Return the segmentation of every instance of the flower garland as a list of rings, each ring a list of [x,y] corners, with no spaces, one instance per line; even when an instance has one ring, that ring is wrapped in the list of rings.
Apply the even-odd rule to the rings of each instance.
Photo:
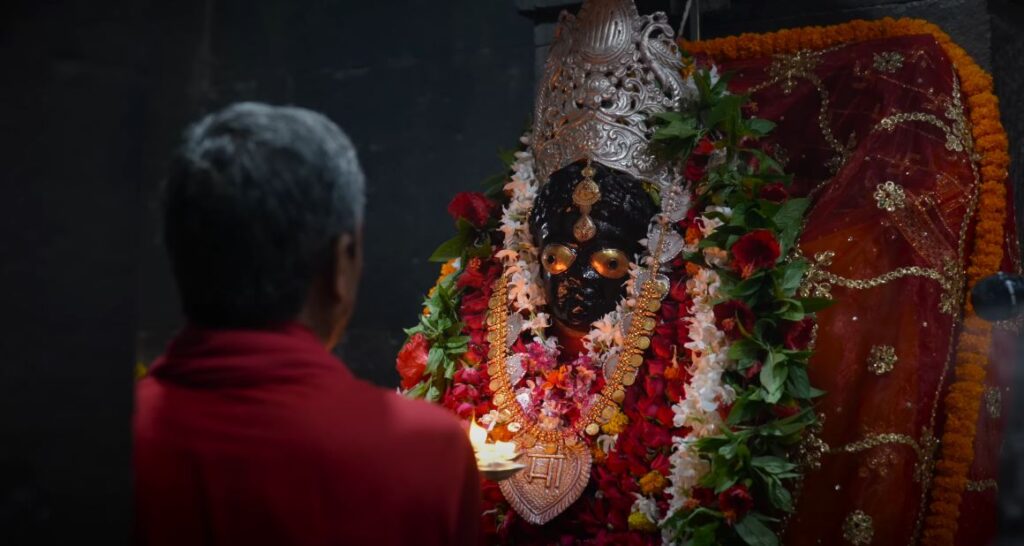
[[[747,98],[727,93],[726,81],[707,69],[694,73],[701,99],[696,111],[670,112],[659,116],[661,124],[654,137],[666,153],[678,157],[695,189],[696,207],[680,227],[686,234],[686,292],[691,304],[686,323],[690,378],[683,398],[673,406],[674,423],[686,431],[674,440],[669,511],[661,522],[666,541],[700,545],[740,543],[753,544],[778,544],[772,524],[793,509],[791,488],[799,473],[793,460],[793,449],[817,422],[812,400],[822,393],[810,387],[806,371],[814,313],[829,302],[795,295],[808,266],[804,260],[787,257],[799,234],[808,200],[789,197],[785,187],[790,179],[760,139],[774,127],[770,122],[749,117],[743,110]]]
[[[966,98],[976,152],[980,155],[981,188],[976,235],[966,268],[968,290],[981,278],[999,270],[1003,257],[1003,237],[1007,211],[1005,182],[1009,163],[1008,139],[999,120],[998,99],[993,93],[992,78],[971,57],[937,26],[923,20],[886,18],[878,21],[856,21],[828,27],[810,27],[763,34],[749,34],[700,42],[682,42],[681,46],[694,53],[704,53],[717,60],[747,59],[794,52],[803,49],[818,49],[886,37],[913,35],[930,35],[937,41],[952,61]],[[958,524],[959,507],[974,454],[974,441],[991,341],[991,326],[975,315],[969,299],[964,302],[964,325],[958,338],[953,381],[945,399],[946,426],[941,439],[941,451],[930,493],[930,502],[922,537],[923,545],[953,544]]]
[[[641,265],[657,259],[668,294],[660,309],[636,387],[629,388],[618,412],[589,443],[595,463],[590,494],[542,529],[523,525],[492,483],[484,484],[485,526],[494,541],[575,536],[583,530],[599,542],[656,544],[663,541],[776,543],[776,536],[767,524],[791,508],[788,486],[797,466],[786,459],[816,417],[808,409],[816,393],[806,381],[810,317],[822,303],[794,297],[807,265],[803,261],[782,258],[797,236],[806,202],[788,198],[780,165],[753,143],[771,129],[771,123],[742,115],[743,98],[730,95],[713,69],[693,72],[701,103],[660,116],[656,139],[684,165],[684,179],[695,196],[678,184],[661,194],[661,211],[651,226],[671,225],[670,253],[638,258]],[[512,177],[495,196],[504,207],[486,206],[484,194],[459,194],[450,207],[460,233],[437,250],[432,259],[441,260],[459,256],[464,267],[441,276],[418,327],[412,328],[397,362],[407,394],[437,400],[465,419],[477,415],[495,440],[508,440],[515,432],[492,404],[486,366],[479,365],[488,351],[484,318],[493,280],[505,271],[509,278],[509,304],[534,341],[516,341],[523,374],[555,384],[566,377],[547,375],[554,371],[553,340],[544,339],[543,292],[537,288],[540,263],[526,223],[538,187],[528,150],[511,160]],[[585,343],[585,356],[599,367],[612,362],[621,343],[624,318],[635,303],[635,287],[643,284],[641,267],[634,267],[618,307],[594,323]],[[491,243],[500,235],[502,248],[491,254]],[[564,414],[567,408],[556,401],[554,415]],[[566,383],[566,391],[590,388]],[[699,119],[714,120],[706,127]]]

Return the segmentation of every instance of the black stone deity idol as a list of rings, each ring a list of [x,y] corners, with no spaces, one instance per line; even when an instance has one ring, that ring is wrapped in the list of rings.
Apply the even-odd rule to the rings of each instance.
[[[585,334],[590,328],[591,323],[615,308],[623,293],[631,262],[642,250],[639,241],[645,237],[649,221],[656,211],[656,205],[639,180],[632,176],[599,164],[580,160],[555,172],[540,190],[530,216],[530,226],[540,253],[544,284],[549,310],[559,329],[566,333]]]

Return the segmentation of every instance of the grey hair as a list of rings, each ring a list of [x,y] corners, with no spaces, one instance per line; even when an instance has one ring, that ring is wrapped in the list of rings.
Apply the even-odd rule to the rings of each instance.
[[[296,107],[278,107],[248,102],[233,104],[198,121],[186,131],[184,141],[173,160],[164,195],[164,236],[186,314],[191,321],[210,326],[227,327],[259,325],[293,319],[301,309],[315,276],[333,261],[334,243],[341,234],[354,232],[362,223],[365,204],[365,179],[351,141],[339,127],[319,113]]]

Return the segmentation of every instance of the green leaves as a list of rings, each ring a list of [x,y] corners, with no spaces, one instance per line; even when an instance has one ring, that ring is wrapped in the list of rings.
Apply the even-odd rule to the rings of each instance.
[[[478,257],[488,257],[492,254],[492,250],[489,229],[478,229],[464,219],[459,219],[456,224],[458,231],[454,237],[441,244],[429,257],[430,262],[445,262],[455,258]]]
[[[777,295],[785,301],[792,304],[794,308],[804,311],[805,309],[800,301],[788,299],[794,296],[808,268],[806,260],[798,259],[783,264],[777,268],[774,273]],[[785,320],[799,320],[802,316],[796,319],[788,318]]]
[[[685,158],[689,156],[693,148],[703,133],[697,126],[696,120],[677,112],[666,112],[653,115],[652,120],[657,127],[652,137],[652,146],[657,156],[665,158]]]
[[[778,402],[781,398],[783,394],[783,389],[789,373],[789,369],[785,364],[786,359],[785,355],[770,350],[759,375],[759,380],[764,391],[763,399],[766,403],[773,404]]]
[[[737,522],[734,528],[736,532],[745,543],[752,546],[778,546],[778,539],[774,532],[752,514],[750,514]]]
[[[789,251],[799,235],[802,228],[804,214],[809,204],[809,200],[805,198],[794,198],[788,200],[781,206],[772,219],[778,231],[778,238],[783,256],[787,255]]]
[[[780,543],[771,526],[778,516],[792,510],[791,480],[800,476],[798,467],[789,460],[793,449],[817,421],[813,400],[823,393],[811,385],[807,370],[810,350],[787,350],[786,340],[795,324],[830,305],[830,300],[797,296],[810,268],[807,260],[792,257],[810,204],[807,198],[791,198],[785,188],[791,180],[762,139],[774,129],[775,123],[744,114],[747,97],[728,93],[726,76],[714,82],[708,70],[697,70],[693,77],[699,98],[691,109],[652,116],[655,143],[662,154],[682,165],[703,167],[704,162],[689,162],[696,146],[700,146],[702,158],[709,148],[713,157],[697,185],[695,206],[702,211],[711,206],[731,208],[731,214],[705,213],[724,223],[699,242],[698,249],[718,248],[727,251],[735,260],[734,243],[755,230],[768,230],[779,244],[778,258],[772,264],[741,272],[713,266],[720,277],[722,301],[740,300],[755,316],[752,329],[749,320],[733,329],[727,357],[736,364],[721,376],[736,393],[722,433],[697,440],[692,449],[711,466],[701,483],[719,494],[737,485],[749,488],[755,503],[750,513],[736,521],[712,504],[674,514],[666,524],[685,542],[698,545],[727,544],[774,546]],[[689,260],[710,267],[701,251],[685,256]]]
[[[407,337],[419,333],[426,337],[430,345],[425,371],[422,381],[406,392],[407,396],[424,399],[434,402],[438,401],[446,390],[458,366],[461,357],[468,349],[469,337],[462,334],[463,324],[458,317],[459,296],[455,283],[458,272],[441,279],[433,291],[424,301],[424,306],[428,312],[420,317],[419,323],[414,327],[405,330]]]
[[[452,238],[441,244],[429,257],[429,261],[434,262],[445,262],[451,259],[458,258],[462,256],[475,238],[475,230],[470,226],[467,228],[460,228],[457,234]]]

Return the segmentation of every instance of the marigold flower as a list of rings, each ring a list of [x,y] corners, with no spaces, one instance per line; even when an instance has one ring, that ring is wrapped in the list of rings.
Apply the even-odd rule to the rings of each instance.
[[[632,530],[649,533],[655,533],[658,529],[657,524],[651,521],[646,515],[638,511],[636,512],[632,512],[628,517],[628,525],[630,530]]]
[[[639,479],[639,484],[641,492],[645,495],[650,495],[662,492],[669,483],[663,474],[655,470],[652,470]]]
[[[621,410],[617,410],[616,412],[609,421],[601,426],[602,431],[606,434],[613,435],[621,434],[629,423],[629,418]]]

